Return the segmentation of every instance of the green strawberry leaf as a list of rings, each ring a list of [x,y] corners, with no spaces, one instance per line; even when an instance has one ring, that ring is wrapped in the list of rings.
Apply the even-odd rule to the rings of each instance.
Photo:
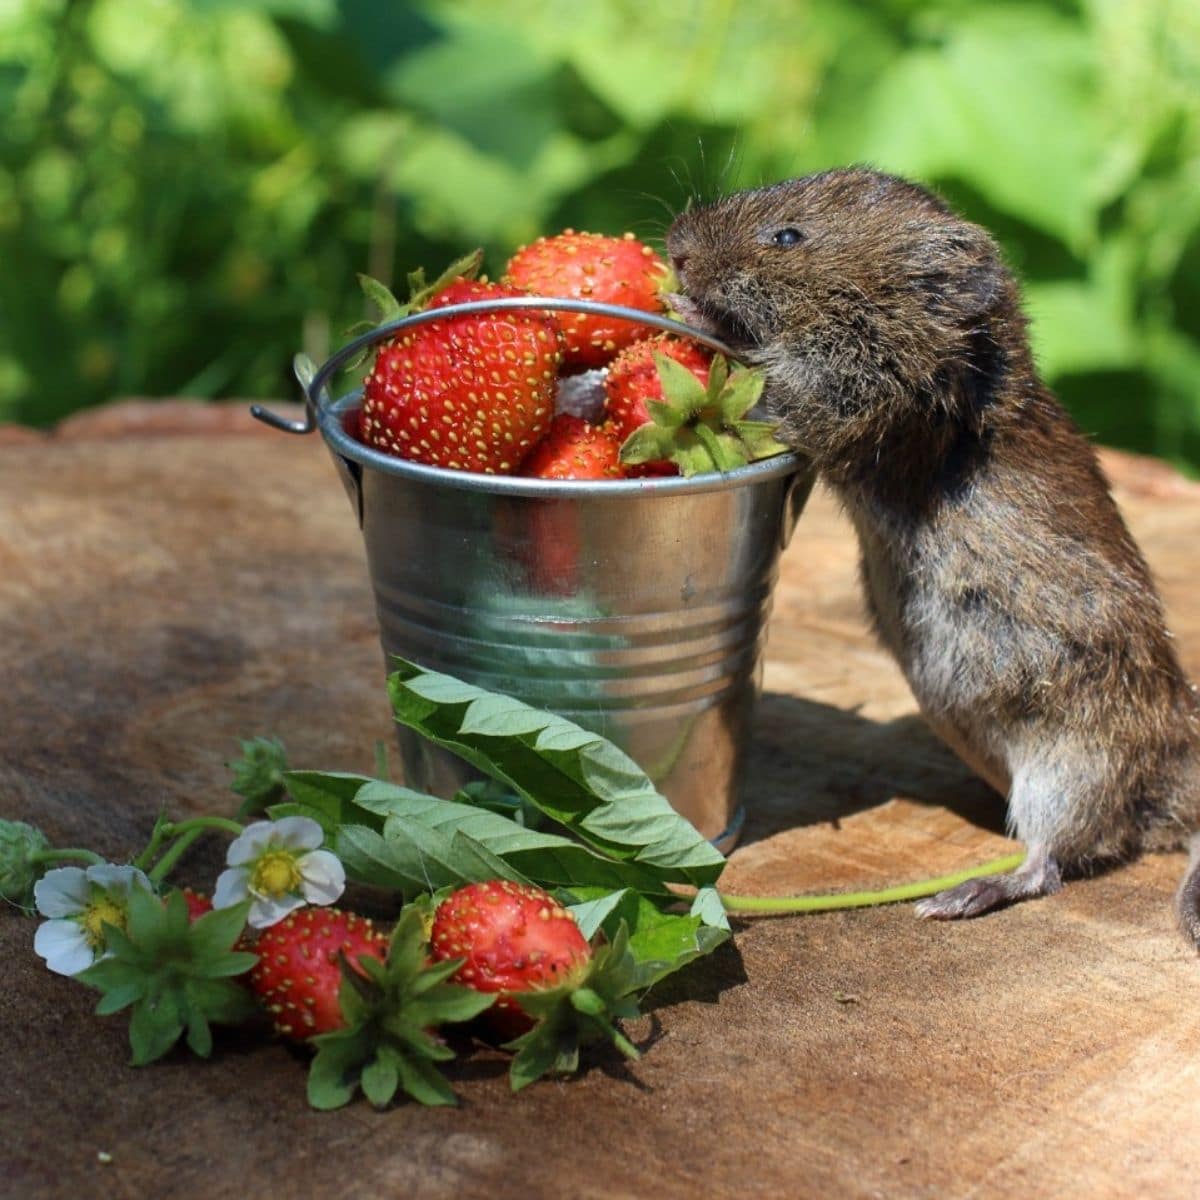
[[[231,789],[244,798],[236,816],[240,821],[262,813],[271,805],[281,800],[285,794],[286,755],[282,742],[273,738],[258,737],[248,740],[240,740],[241,756],[228,764],[233,773]]]
[[[311,1039],[317,1052],[309,1072],[308,1095],[311,1106],[327,1110],[347,1104],[359,1088],[376,1108],[388,1105],[398,1089],[427,1106],[456,1104],[456,1098],[434,1063],[452,1058],[454,1053],[430,1033],[441,1024],[471,1020],[493,1003],[496,997],[445,981],[462,960],[427,966],[426,905],[412,904],[405,907],[393,932],[385,964],[365,962],[370,978],[362,979],[342,957],[341,964],[343,979],[338,998],[347,1027]]]
[[[141,888],[130,892],[125,931],[106,925],[105,938],[108,956],[75,977],[103,993],[96,1012],[106,1016],[131,1006],[129,1033],[134,1065],[144,1065],[164,1055],[186,1031],[189,1048],[203,1057],[211,1054],[212,1040],[208,1022],[239,1023],[257,1011],[251,996],[228,976],[246,973],[257,960],[255,955],[231,949],[245,925],[250,902],[210,913],[191,923],[183,893],[175,889],[163,900]]]
[[[498,813],[418,793],[396,785],[372,782],[363,787],[354,800],[358,808],[383,820],[383,837],[404,836],[407,828],[415,824],[451,839],[449,863],[464,878],[474,866],[453,854],[453,838],[456,833],[465,836],[506,865],[509,871],[544,886],[576,885],[609,888],[632,887],[645,892],[665,893],[658,872],[637,863],[613,860],[561,835],[528,828]],[[492,877],[472,873],[466,881]]]
[[[688,368],[673,358],[656,351],[653,357],[659,377],[666,406],[673,410],[682,422],[693,416],[706,406],[708,399],[707,389]]]
[[[745,368],[739,368],[731,373],[716,396],[720,417],[725,424],[729,425],[743,418],[760,400],[764,388],[765,378],[761,372]]]
[[[654,356],[665,401],[646,401],[651,420],[632,432],[621,447],[620,461],[632,465],[667,459],[676,464],[684,476],[733,470],[751,461],[785,452],[788,448],[774,439],[776,423],[745,420],[747,414],[760,400],[765,378],[760,370],[737,367],[731,372],[723,355],[713,356],[706,389],[685,366],[658,352]]]
[[[408,308],[400,303],[388,287],[381,282],[363,273],[359,273],[357,278],[364,295],[377,311],[377,324],[382,324],[399,318],[407,313]]]
[[[342,824],[355,823],[377,828],[380,824],[366,813],[355,808],[353,801],[361,787],[372,781],[370,777],[350,773],[291,770],[284,774],[284,785],[291,800],[287,803],[273,805],[268,814],[274,819],[292,815],[306,816],[317,821],[322,827],[327,842],[331,841]]]
[[[660,882],[681,882],[701,886],[716,882],[725,860],[687,820],[675,812],[638,765],[612,743],[562,717],[540,711],[510,697],[498,695],[397,658],[398,669],[389,677],[389,693],[397,720],[509,786],[547,816],[561,823],[599,854],[651,870]]]
[[[716,896],[716,905],[721,905],[714,889],[702,889],[706,899],[693,901],[693,911],[688,913],[665,911],[661,904],[630,890],[600,894],[593,890],[571,889],[570,894],[576,901],[568,907],[588,938],[600,930],[613,941],[621,928],[626,930],[628,951],[633,971],[628,988],[639,993],[698,958],[710,953],[730,937],[727,918],[722,925],[717,923],[710,896]]]

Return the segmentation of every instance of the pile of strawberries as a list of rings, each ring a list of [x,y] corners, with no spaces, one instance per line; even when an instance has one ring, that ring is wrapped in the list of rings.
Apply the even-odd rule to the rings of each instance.
[[[707,386],[711,355],[695,343],[665,335],[652,336],[647,325],[592,314],[512,309],[451,317],[410,328],[380,345],[364,386],[359,435],[370,446],[410,460],[451,469],[555,479],[597,480],[677,473],[676,465],[665,459],[631,466],[621,461],[621,447],[635,430],[653,419],[649,405],[664,398],[654,354],[665,355],[685,365],[702,386]],[[422,275],[410,277],[414,295],[402,307],[377,282],[363,281],[386,319],[463,302],[529,295],[608,302],[651,313],[666,313],[670,271],[660,257],[630,234],[614,237],[568,230],[520,249],[509,261],[500,284],[474,278],[482,261],[479,253],[453,265],[435,284],[425,287]],[[604,368],[604,409],[594,421],[554,407],[561,378]]]

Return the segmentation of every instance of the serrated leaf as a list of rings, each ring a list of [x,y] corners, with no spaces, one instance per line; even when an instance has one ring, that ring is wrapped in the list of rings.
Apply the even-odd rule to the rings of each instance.
[[[416,823],[445,834],[462,833],[525,878],[544,886],[572,885],[617,888],[627,886],[650,892],[666,891],[656,872],[636,863],[620,862],[603,856],[562,835],[531,829],[495,812],[432,797],[390,784],[372,783],[363,788],[356,802],[363,808],[385,818],[384,837],[388,836],[394,821],[404,824]]]
[[[552,819],[557,820],[602,854],[653,869],[658,879],[705,885],[716,881],[725,860],[683,817],[676,813],[632,759],[599,735],[591,734],[561,716],[539,712],[535,731],[500,737],[461,731],[465,707],[489,692],[397,659],[398,669],[389,677],[389,692],[397,720],[451,751],[512,788]],[[528,714],[537,710],[506,696],[502,701],[521,713],[522,728],[529,728]],[[430,699],[437,695],[454,698],[443,702]]]
[[[724,355],[718,353],[713,355],[709,368],[706,396],[709,401],[714,401],[721,396],[729,377],[729,364]]]
[[[285,772],[284,782],[292,803],[275,805],[269,810],[273,819],[288,815],[306,816],[317,821],[321,826],[327,842],[331,841],[340,825],[352,823],[378,828],[379,824],[354,808],[353,799],[364,784],[371,782],[370,777],[349,773],[297,770]]]
[[[409,896],[427,889],[427,881],[423,873],[410,871],[410,865],[399,851],[379,833],[372,829],[356,825],[344,825],[337,830],[333,848],[349,876],[360,882],[391,889]]]

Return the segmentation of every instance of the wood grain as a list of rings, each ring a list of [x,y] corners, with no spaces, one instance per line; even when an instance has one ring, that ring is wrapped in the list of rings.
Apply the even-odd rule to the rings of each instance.
[[[463,1109],[312,1112],[305,1106],[303,1057],[280,1046],[227,1038],[207,1065],[180,1056],[138,1071],[128,1066],[123,1023],[91,1016],[95,995],[46,972],[30,951],[34,922],[11,911],[0,918],[8,985],[0,993],[5,1052],[3,1175],[14,1196],[238,1197],[286,1185],[290,1195],[445,1197],[1123,1196],[1194,1197],[1194,1138],[1200,1123],[1200,965],[1172,928],[1168,902],[1184,857],[1164,854],[1071,886],[1060,895],[966,924],[924,925],[906,907],[740,923],[735,943],[659,989],[653,1013],[632,1030],[647,1052],[633,1067],[601,1054],[581,1078],[508,1095],[503,1055],[482,1051],[454,1068]],[[0,438],[0,795],[4,815],[38,822],[58,844],[87,844],[119,859],[137,849],[160,807],[176,816],[231,807],[225,766],[240,735],[280,735],[298,765],[368,770],[375,740],[390,737],[382,664],[356,527],[331,466],[316,439],[250,436],[240,413],[166,407],[100,413],[55,436]],[[856,593],[852,536],[828,496],[818,490],[787,552],[775,606],[751,774],[751,819],[725,879],[731,892],[784,892],[879,886],[962,867],[1007,850],[1001,803],[923,728],[901,676],[866,634]],[[1195,595],[1200,489],[1148,460],[1106,456],[1121,504],[1159,577],[1184,659],[1200,674],[1200,603]],[[187,863],[196,883],[212,879],[221,847],[209,844]]]

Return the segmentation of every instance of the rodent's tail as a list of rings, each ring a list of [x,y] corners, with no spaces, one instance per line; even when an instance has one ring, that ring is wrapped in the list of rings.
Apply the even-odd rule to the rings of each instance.
[[[1197,949],[1200,949],[1200,832],[1193,837],[1191,845],[1191,855],[1186,873],[1176,895],[1176,911],[1181,930]]]

